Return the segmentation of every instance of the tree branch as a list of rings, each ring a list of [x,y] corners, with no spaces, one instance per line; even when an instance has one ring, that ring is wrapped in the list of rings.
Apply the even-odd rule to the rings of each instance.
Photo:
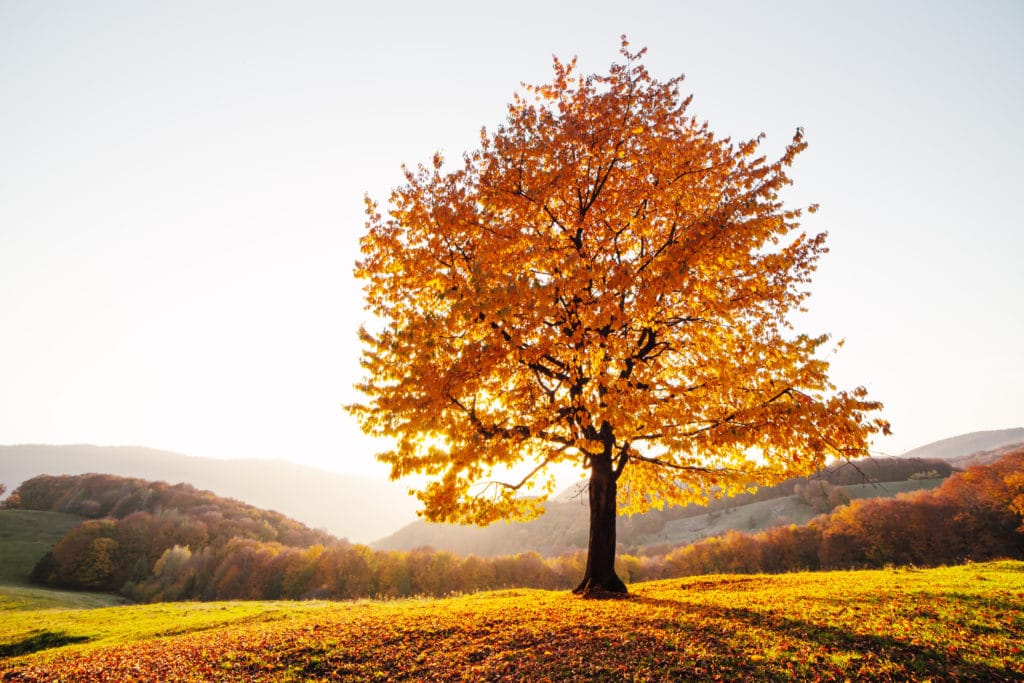
[[[630,441],[625,441],[620,449],[619,456],[613,472],[613,477],[617,482],[621,475],[629,459]]]
[[[648,457],[634,453],[629,455],[629,459],[638,460],[659,466],[681,471],[696,472],[700,472],[709,474],[728,473],[740,473],[740,471],[730,468],[713,468],[691,465],[683,465],[676,463],[669,462],[656,458]]]
[[[552,462],[552,458],[549,456],[540,463],[526,475],[516,484],[509,484],[505,482],[494,482],[497,484],[511,490],[518,490],[523,486],[539,472]],[[559,453],[565,450],[569,446],[563,446],[556,451]]]
[[[528,439],[535,438],[560,445],[564,448],[574,444],[573,440],[545,430],[533,432],[529,426],[521,425],[506,427],[495,425],[488,427],[480,420],[475,411],[475,406],[468,408],[457,399],[449,395],[448,400],[465,413],[471,424],[484,439],[498,438],[509,439]]]

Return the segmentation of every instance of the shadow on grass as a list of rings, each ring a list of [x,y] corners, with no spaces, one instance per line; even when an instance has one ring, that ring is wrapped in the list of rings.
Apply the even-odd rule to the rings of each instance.
[[[0,644],[0,658],[7,658],[30,654],[35,652],[90,640],[89,636],[76,636],[63,632],[44,631],[13,643]]]
[[[1024,611],[1024,597],[1015,597],[1009,594],[983,595],[953,591],[949,591],[941,594],[943,598],[960,602],[966,603],[977,609],[994,610],[1019,615]]]
[[[820,653],[836,654],[849,653],[881,664],[887,680],[915,680],[924,677],[936,680],[999,681],[1023,681],[1024,677],[1014,671],[967,659],[959,651],[914,644],[892,636],[857,633],[835,626],[795,619],[771,612],[765,612],[739,607],[717,607],[690,604],[641,596],[639,602],[724,620],[742,622],[781,634],[798,641],[804,641],[818,648]],[[857,671],[845,671],[847,675],[857,675]]]
[[[434,628],[428,620],[419,628],[383,635],[368,645],[351,632],[340,639],[298,643],[277,664],[308,679],[359,680],[378,678],[399,681],[510,681],[514,680],[621,681],[774,681],[779,680],[836,681],[859,680],[886,681],[1020,681],[1024,676],[1011,668],[970,659],[963,651],[911,643],[896,636],[863,634],[831,624],[738,607],[713,607],[632,595],[628,599],[642,610],[625,609],[620,620],[575,621],[565,618],[530,624],[513,617],[463,623],[460,627]],[[783,651],[760,652],[758,643],[743,634],[769,631],[778,635],[773,640]]]

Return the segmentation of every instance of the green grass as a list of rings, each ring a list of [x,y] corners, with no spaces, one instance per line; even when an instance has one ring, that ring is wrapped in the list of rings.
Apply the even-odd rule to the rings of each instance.
[[[770,500],[751,503],[736,508],[672,521],[667,524],[662,534],[666,541],[679,545],[686,545],[706,538],[723,535],[732,530],[748,533],[755,533],[783,524],[803,524],[819,514],[795,496],[790,496]]]
[[[31,610],[65,609],[69,610],[90,609],[130,604],[130,600],[114,594],[83,591],[61,590],[37,586],[17,585],[0,585],[0,620],[5,620],[5,612]]]
[[[707,576],[634,584],[626,600],[586,600],[561,591],[507,590],[437,600],[417,599],[401,601],[173,603],[86,610],[34,610],[0,612],[0,680],[179,680],[268,681],[347,680],[825,680],[1024,680],[1024,562],[1006,561],[947,568],[736,576]]]
[[[923,490],[928,490],[936,488],[946,480],[942,478],[936,479],[926,479],[905,481],[901,482],[869,483],[843,486],[841,487],[851,499],[876,498],[894,497],[901,493]]]
[[[31,572],[37,562],[69,530],[82,521],[81,517],[60,513],[25,510],[0,510],[0,620],[4,619],[5,613],[15,610],[32,610],[62,608],[69,609],[85,609],[127,604],[127,600],[118,596],[104,593],[56,590],[33,585],[29,580]]]
[[[183,634],[194,634],[213,629],[222,629],[262,621],[275,621],[298,616],[321,610],[330,603],[318,602],[233,601],[223,602],[158,603],[149,605],[128,605],[124,606],[90,605],[80,609],[34,609],[0,612],[0,648],[10,648],[44,634],[60,633],[76,642],[89,644],[61,648],[66,651],[79,651]]]
[[[0,584],[21,584],[28,585],[31,572],[38,560],[57,543],[64,534],[82,521],[80,517],[68,514],[16,509],[12,510],[0,510]]]

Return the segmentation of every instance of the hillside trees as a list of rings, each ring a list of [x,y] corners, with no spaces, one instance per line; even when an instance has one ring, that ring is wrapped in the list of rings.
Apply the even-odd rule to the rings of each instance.
[[[849,503],[851,498],[841,489],[832,485],[825,481],[814,481],[803,484],[798,484],[794,489],[794,495],[816,512],[821,513],[829,512],[838,507]]]
[[[572,588],[586,567],[586,553],[580,552],[545,558],[534,552],[490,558],[463,556],[423,547],[408,552],[380,551],[342,541],[294,547],[273,541],[235,536],[224,542],[222,532],[211,531],[193,517],[204,508],[154,513],[135,511],[126,517],[86,520],[69,531],[37,565],[34,577],[40,582],[68,587],[118,591],[138,601],[168,600],[350,598],[438,595],[511,587]],[[938,488],[887,499],[858,499],[802,526],[779,526],[757,534],[730,533],[659,554],[650,549],[639,557],[621,554],[616,559],[616,574],[629,582],[703,573],[736,572],[779,572],[810,569],[845,569],[907,564],[920,566],[1024,557],[1024,515],[1015,505],[1024,493],[1024,453],[1023,449],[994,464],[954,475]]]
[[[903,494],[893,498],[858,499],[803,526],[778,527],[754,535],[733,533],[692,544],[666,554],[661,569],[652,560],[643,576],[651,578],[732,571],[751,572],[775,572],[811,569],[845,569],[876,568],[888,565],[933,566],[999,558],[1024,558],[1024,511],[1016,507],[1015,501],[1024,494],[1024,449],[1009,453],[993,465],[972,467],[947,479],[936,489]]]
[[[651,76],[623,37],[624,64],[613,64],[608,73],[585,76],[555,58],[553,82],[528,88],[509,105],[507,123],[481,134],[481,146],[448,171],[439,153],[430,165],[405,171],[406,184],[393,190],[386,212],[367,198],[367,230],[355,270],[380,329],[362,329],[365,402],[350,407],[367,433],[393,439],[393,448],[379,455],[396,477],[423,472],[430,481],[418,494],[428,520],[487,524],[497,519],[535,517],[554,486],[550,466],[573,462],[589,473],[590,544],[580,592],[626,591],[614,568],[616,514],[705,500],[819,470],[828,455],[850,458],[864,456],[870,435],[889,429],[863,388],[836,392],[819,352],[829,337],[794,333],[787,317],[801,306],[818,259],[826,251],[825,236],[800,230],[801,209],[784,207],[779,194],[790,181],[786,171],[805,145],[800,129],[775,162],[758,153],[761,137],[739,143],[718,136],[688,113],[690,99],[679,96],[680,77],[661,82]]]
[[[209,491],[203,491],[184,483],[174,485],[106,474],[71,475],[40,475],[22,483],[5,503],[5,507],[63,512],[94,519],[103,518],[125,519],[137,513],[143,513],[162,521],[157,526],[142,533],[170,538],[176,535],[208,535],[211,543],[226,543],[231,537],[240,536],[298,546],[329,542],[334,538],[325,532],[312,529],[278,512],[263,510],[239,501],[220,497]]]
[[[6,506],[78,514],[108,512],[107,516],[85,520],[69,530],[37,564],[32,573],[34,582],[67,588],[115,591],[139,601],[239,599],[404,597],[414,595],[435,595],[519,586],[567,588],[579,565],[575,557],[544,560],[534,552],[493,559],[458,556],[424,547],[412,552],[378,552],[313,530],[283,516],[187,486],[98,474],[58,477],[43,475],[24,482],[12,495]]]
[[[339,541],[324,532],[311,529],[276,512],[263,510],[183,484],[174,485],[103,474],[88,474],[75,476],[39,476],[22,483],[5,503],[5,507],[65,512],[91,518],[70,530],[34,569],[33,580],[63,587],[119,591],[128,583],[147,582],[164,552],[176,546],[194,551],[209,547],[226,548],[236,539],[303,547]]]

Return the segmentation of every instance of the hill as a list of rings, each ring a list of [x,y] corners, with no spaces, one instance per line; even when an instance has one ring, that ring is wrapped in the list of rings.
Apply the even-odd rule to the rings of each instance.
[[[183,483],[174,485],[106,474],[40,475],[22,483],[5,502],[6,512],[41,512],[73,514],[79,519],[66,521],[70,526],[31,569],[31,581],[58,587],[118,591],[138,598],[159,592],[172,564],[195,550],[208,564],[221,553],[229,553],[227,567],[235,570],[234,576],[222,578],[226,583],[245,573],[245,562],[236,568],[232,550],[253,542],[274,549],[286,547],[304,548],[349,545],[320,530],[314,530],[275,511],[262,510],[236,500],[223,498]],[[50,521],[47,530],[56,533],[56,524]]]
[[[831,466],[812,478],[798,478],[748,494],[715,501],[708,506],[695,505],[656,510],[640,515],[619,518],[617,532],[620,553],[650,554],[735,530],[746,532],[755,532],[781,525],[801,524],[853,498],[895,496],[902,492],[936,487],[953,470],[945,461],[901,458],[874,458],[861,461],[854,468],[844,463]],[[585,549],[588,541],[589,518],[585,495],[570,489],[546,504],[544,515],[528,522],[497,523],[487,527],[433,524],[417,520],[371,546],[381,550],[406,550],[426,546],[463,555],[473,554],[488,557],[533,551],[549,557]]]
[[[260,508],[275,510],[315,528],[322,528],[336,536],[358,542],[368,542],[392,532],[415,519],[416,501],[406,494],[405,486],[369,477],[338,474],[277,460],[223,460],[195,457],[148,448],[81,445],[0,445],[0,482],[11,492],[24,481],[40,474],[67,475],[102,473],[173,483],[184,482],[224,497],[239,499]]]
[[[357,680],[817,680],[1021,680],[1024,676],[1024,621],[1024,563],[1005,561],[929,570],[889,570],[745,576],[709,576],[632,585],[629,598],[613,600],[582,599],[564,592],[512,590],[445,599],[347,603],[303,602],[183,603],[76,611],[11,611],[0,624],[0,679],[21,681],[198,680],[243,681]]]
[[[1007,452],[1007,447],[1024,445],[1024,428],[981,431],[960,435],[933,442],[906,452],[901,456],[907,458],[938,458],[950,461],[959,467],[978,464],[990,464]]]
[[[74,477],[41,476],[24,483],[6,503],[91,516],[67,532],[33,569],[33,579],[53,586],[115,590],[137,601],[395,598],[413,596],[436,596],[520,587],[553,589],[573,587],[584,572],[585,551],[544,558],[534,552],[488,558],[420,547],[410,552],[375,550],[324,536],[274,512],[262,511],[191,487],[93,474]],[[803,525],[777,525],[756,533],[730,532],[680,547],[653,547],[640,556],[620,552],[615,569],[628,582],[727,572],[745,573],[876,568],[889,565],[926,567],[1024,557],[1024,532],[1021,503],[1024,499],[1024,447],[995,463],[948,476],[936,489],[914,491],[892,498],[862,498],[840,505],[846,489],[818,480],[793,483],[792,497],[823,513]],[[943,461],[869,463],[876,473],[894,475],[909,466],[924,468]],[[914,478],[885,488],[924,486],[928,482]],[[747,506],[774,506],[787,499],[768,499]],[[682,516],[673,523],[690,524],[694,518]],[[753,499],[777,491],[748,494]]]
[[[812,479],[793,479],[778,486],[762,488],[757,493],[714,502],[706,508],[696,505],[619,518],[617,535],[620,553],[649,554],[731,531],[754,532],[792,523],[801,524],[825,511],[792,494],[797,484],[817,479],[842,488],[846,498],[891,497],[904,492],[937,486],[953,467],[962,468],[975,464],[991,464],[1024,442],[1024,428],[968,433],[916,448],[897,458],[881,457],[834,464]],[[372,543],[372,547],[385,550],[410,550],[424,545],[461,554],[474,554],[486,557],[534,551],[548,557],[587,548],[589,519],[583,482],[548,501],[545,514],[534,521],[519,523],[497,523],[485,528],[414,521],[390,535]],[[932,469],[937,476],[923,477]]]

